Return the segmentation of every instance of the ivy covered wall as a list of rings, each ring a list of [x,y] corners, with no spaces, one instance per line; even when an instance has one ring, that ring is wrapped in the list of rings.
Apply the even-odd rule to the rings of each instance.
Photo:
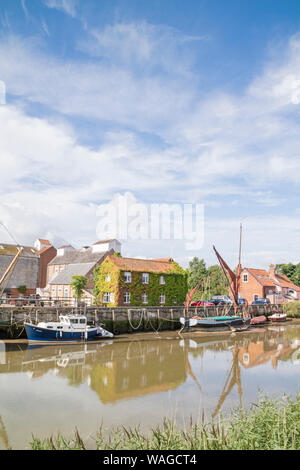
[[[175,262],[170,263],[170,268],[169,272],[153,273],[149,271],[144,271],[149,273],[149,284],[142,284],[142,272],[123,270],[116,266],[111,259],[106,258],[104,262],[94,270],[94,277],[95,285],[94,289],[95,301],[98,305],[111,307],[122,306],[160,306],[160,295],[164,293],[165,297],[164,305],[168,306],[177,305],[183,305],[185,301],[187,292],[187,273]],[[103,297],[105,293],[109,293],[113,294],[113,298],[111,302],[107,303],[103,303]],[[131,271],[131,283],[125,282],[124,272]],[[130,293],[130,303],[124,303],[124,292]],[[145,292],[148,296],[148,300],[147,304],[143,303],[142,297]],[[160,284],[160,277],[164,275],[165,284]]]

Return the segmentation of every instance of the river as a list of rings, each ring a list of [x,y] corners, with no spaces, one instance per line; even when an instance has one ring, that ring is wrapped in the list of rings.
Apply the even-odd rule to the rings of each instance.
[[[38,346],[28,345],[26,340],[0,340],[0,448],[27,449],[33,434],[39,437],[47,437],[60,432],[67,436],[72,436],[76,426],[83,440],[89,441],[91,446],[97,430],[101,425],[108,431],[118,425],[139,426],[144,430],[161,423],[164,417],[175,419],[178,426],[203,418],[209,420],[228,413],[233,407],[246,406],[256,401],[260,390],[268,396],[285,394],[296,396],[300,383],[300,320],[272,325],[237,333],[225,332],[214,333],[192,332],[185,333],[169,332],[123,335],[112,340],[105,340],[86,344]]]

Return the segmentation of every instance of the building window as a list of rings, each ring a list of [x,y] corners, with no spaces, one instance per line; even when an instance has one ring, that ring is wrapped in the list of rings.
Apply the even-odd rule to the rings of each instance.
[[[103,303],[110,303],[111,301],[111,293],[106,292],[105,294],[104,292],[103,299]]]
[[[160,294],[160,304],[165,304],[165,294]]]
[[[145,284],[149,284],[149,273],[143,273],[142,276],[142,283]]]
[[[143,304],[148,304],[148,297],[147,293],[143,293],[142,298]]]
[[[248,282],[248,274],[244,274],[243,277],[243,282]]]
[[[160,276],[160,284],[163,285],[165,284],[165,277],[164,276]]]
[[[67,299],[68,299],[68,288],[65,288],[64,291],[64,298]]]
[[[128,292],[124,292],[124,303],[130,303],[130,293]]]
[[[259,295],[257,294],[255,294],[254,297],[254,301],[258,299],[259,299]]]
[[[106,282],[110,282],[111,278],[110,274],[108,274],[105,279]]]
[[[125,272],[124,275],[124,279],[126,283],[131,283],[131,272]]]

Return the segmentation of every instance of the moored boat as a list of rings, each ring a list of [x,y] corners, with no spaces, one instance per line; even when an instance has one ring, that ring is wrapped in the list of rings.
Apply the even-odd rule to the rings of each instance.
[[[66,342],[87,341],[103,337],[113,337],[113,334],[99,326],[91,326],[87,325],[87,318],[83,315],[61,315],[59,318],[59,322],[39,322],[37,325],[25,322],[24,324],[27,336],[29,342],[43,342],[41,343],[50,342]]]
[[[263,315],[261,316],[253,317],[251,320],[250,324],[252,325],[256,325],[256,326],[261,324],[265,324],[267,321],[267,317]]]
[[[269,320],[273,322],[282,322],[287,320],[287,314],[279,313],[275,313],[277,314],[274,314],[268,317],[268,321]]]
[[[195,327],[208,329],[210,328],[217,329],[215,328],[222,329],[227,329],[231,326],[234,327],[250,325],[251,318],[249,317],[245,319],[241,316],[217,316],[213,317],[192,317],[188,319],[180,318],[181,324],[185,327]]]

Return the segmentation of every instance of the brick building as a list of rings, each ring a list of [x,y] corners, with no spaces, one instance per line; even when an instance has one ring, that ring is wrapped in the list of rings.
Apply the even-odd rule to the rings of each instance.
[[[250,305],[256,298],[269,298],[272,303],[281,303],[296,300],[300,300],[300,287],[296,285],[285,275],[276,273],[274,265],[270,265],[269,271],[261,269],[244,268],[241,274],[241,280],[239,293],[241,297],[246,299]]]
[[[95,299],[100,305],[109,306],[164,306],[181,305],[185,302],[187,290],[187,281],[185,272],[172,258],[162,259],[153,259],[149,260],[132,258],[123,258],[119,256],[108,256],[101,266],[95,270]]]
[[[87,277],[88,281],[84,297],[89,303],[93,303],[94,275],[94,269],[102,263],[108,255],[112,255],[116,252],[120,252],[121,248],[121,244],[116,240],[112,239],[97,242],[91,246],[87,246],[77,249],[70,245],[65,245],[58,248],[56,256],[49,262],[47,270],[47,287],[44,292],[53,299],[57,299],[69,303],[74,301],[75,297],[71,284],[73,281],[73,276],[78,275]]]

